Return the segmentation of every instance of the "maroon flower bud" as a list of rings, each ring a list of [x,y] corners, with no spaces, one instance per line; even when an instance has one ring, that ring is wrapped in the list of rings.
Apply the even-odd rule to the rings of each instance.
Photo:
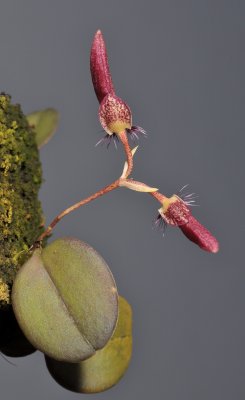
[[[106,132],[106,136],[100,140],[97,144],[102,143],[106,143],[108,147],[112,139],[113,139],[116,146],[116,140],[120,139],[120,135],[123,131],[134,141],[142,135],[146,136],[146,131],[140,127],[132,125],[132,115],[129,106],[121,99],[117,96],[115,94],[109,67],[105,43],[101,32],[100,30],[96,32],[91,49],[90,66],[93,84],[99,103],[100,103],[99,116],[100,121],[103,128]]]
[[[162,207],[158,210],[159,214],[156,220],[156,225],[161,226],[165,229],[166,224],[179,227],[188,239],[189,239],[195,243],[201,248],[206,251],[214,253],[218,252],[219,248],[218,242],[214,236],[202,225],[193,217],[190,210],[185,201],[182,200],[179,196],[175,195],[169,198],[167,198],[159,193],[157,192],[151,194],[162,203]]]
[[[109,68],[107,55],[105,43],[102,34],[99,29],[95,34],[91,50],[90,61],[90,65],[91,73],[94,89],[96,93],[99,102],[101,102],[105,96],[109,94],[114,94],[114,89]]]

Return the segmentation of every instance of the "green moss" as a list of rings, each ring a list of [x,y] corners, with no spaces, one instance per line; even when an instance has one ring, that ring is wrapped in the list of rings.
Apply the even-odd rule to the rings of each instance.
[[[4,94],[0,94],[0,283],[7,284],[10,290],[15,276],[19,268],[28,256],[27,249],[32,245],[43,230],[43,216],[41,207],[38,197],[38,193],[42,180],[42,174],[40,161],[34,133],[28,125],[27,121],[21,110],[20,106],[11,104],[11,100],[10,96]],[[10,303],[10,298],[6,300],[6,296],[1,296],[1,287],[0,290],[0,307],[7,303]]]

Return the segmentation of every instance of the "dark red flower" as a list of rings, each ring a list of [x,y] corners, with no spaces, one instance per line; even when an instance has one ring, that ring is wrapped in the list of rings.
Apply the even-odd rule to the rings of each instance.
[[[140,127],[132,125],[132,115],[129,106],[120,98],[116,96],[109,68],[108,60],[105,43],[101,32],[100,30],[96,32],[91,49],[90,66],[93,84],[100,105],[99,112],[99,117],[102,127],[106,132],[106,136],[97,143],[106,143],[108,146],[113,138],[116,145],[116,138],[119,137],[121,132],[124,132],[134,141],[139,138],[140,134],[146,136],[146,131]]]
[[[161,222],[161,218],[164,225],[168,224],[174,226],[178,226],[189,240],[193,241],[195,243],[201,248],[209,252],[216,253],[219,249],[219,245],[217,239],[202,225],[193,217],[190,210],[185,201],[176,195],[171,196],[173,197],[167,198],[163,196],[162,207],[158,210],[159,214],[156,222],[158,226]],[[158,195],[158,201],[159,199],[159,194]]]

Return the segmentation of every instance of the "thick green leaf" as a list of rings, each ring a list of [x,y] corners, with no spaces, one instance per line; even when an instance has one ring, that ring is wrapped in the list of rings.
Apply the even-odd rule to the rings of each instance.
[[[106,263],[98,253],[87,244],[76,239],[65,238],[54,241],[43,250],[36,250],[31,257],[22,267],[18,273],[13,286],[12,297],[14,312],[21,328],[28,339],[35,347],[53,358],[64,361],[75,362],[88,358],[97,350],[103,348],[113,333],[118,318],[118,298],[117,291],[113,277]]]
[[[119,317],[115,332],[110,340],[104,348],[98,351],[90,358],[79,363],[74,363],[60,362],[46,356],[46,364],[51,374],[56,381],[67,389],[77,392],[88,393],[94,393],[103,391],[110,388],[117,383],[124,374],[130,362],[132,351],[132,313],[131,308],[125,299],[119,296]]]
[[[37,111],[27,115],[27,119],[29,124],[33,129],[36,135],[36,141],[39,148],[48,142],[55,132],[57,128],[59,119],[59,114],[54,108],[48,108],[43,110]]]

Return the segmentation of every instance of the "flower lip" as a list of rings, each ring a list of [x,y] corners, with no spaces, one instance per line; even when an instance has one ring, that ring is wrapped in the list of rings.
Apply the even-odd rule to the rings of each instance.
[[[99,112],[99,118],[102,126],[105,131],[110,135],[119,134],[127,129],[131,129],[132,125],[132,116],[131,111],[127,104],[120,98],[110,93],[105,96],[100,105]]]

